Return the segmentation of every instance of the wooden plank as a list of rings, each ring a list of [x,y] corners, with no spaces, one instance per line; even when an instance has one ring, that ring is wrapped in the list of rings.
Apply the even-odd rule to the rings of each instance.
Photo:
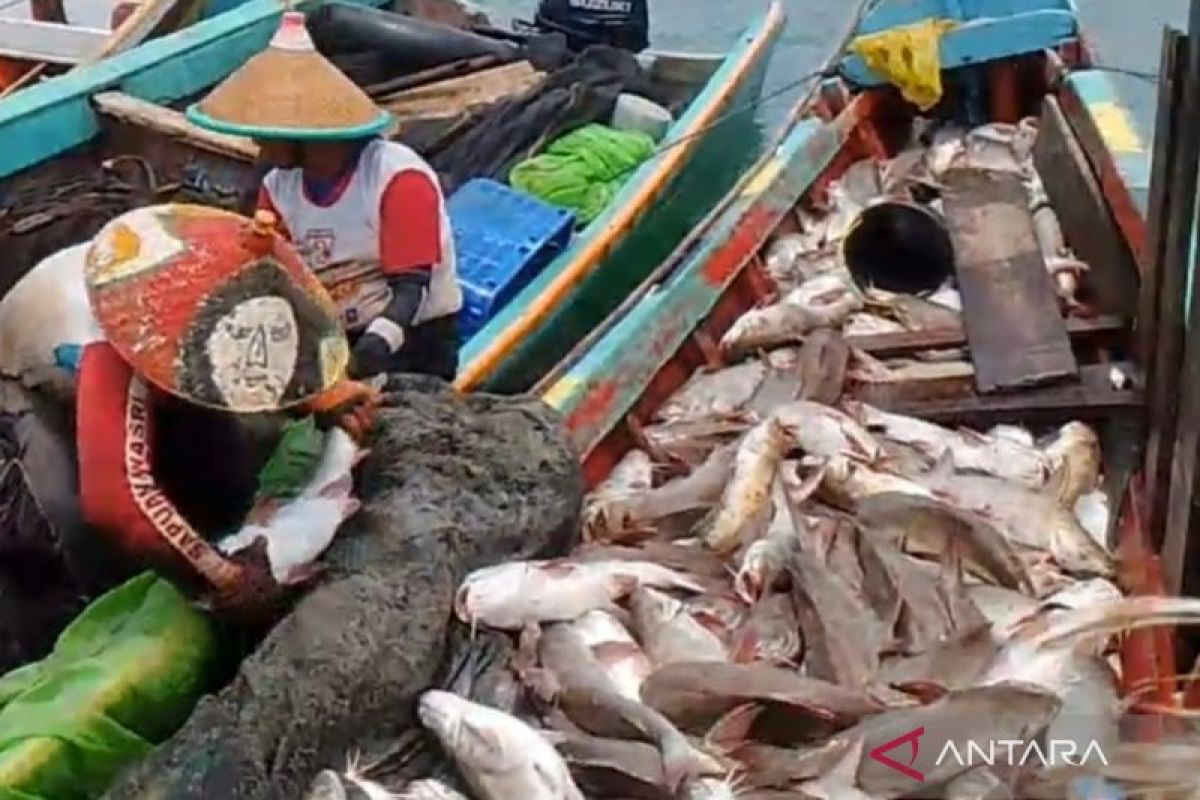
[[[545,78],[545,74],[534,69],[528,61],[520,61],[416,87],[381,98],[377,103],[403,121],[418,119],[438,119],[455,118],[462,114],[491,104],[508,97],[522,93],[540,84]]]
[[[0,55],[30,61],[72,65],[82,63],[94,53],[100,51],[110,36],[110,31],[31,20],[0,18]]]
[[[967,346],[965,331],[961,329],[933,329],[917,331],[846,337],[845,342],[849,347],[866,352],[878,358],[904,357],[927,351],[959,348]],[[1066,331],[1074,344],[1109,347],[1124,343],[1129,326],[1129,322],[1120,316],[1103,315],[1093,318],[1068,318]]]
[[[1169,186],[1174,163],[1177,126],[1176,118],[1182,106],[1187,41],[1180,31],[1164,26],[1163,30],[1159,88],[1151,171],[1151,182],[1147,223],[1148,236],[1147,247],[1148,258],[1142,276],[1136,325],[1138,358],[1145,365],[1148,385],[1153,385],[1153,354],[1157,337],[1157,312],[1160,300],[1162,277],[1159,269],[1164,255],[1166,219],[1170,206]]]
[[[1135,416],[1141,412],[1144,400],[1142,392],[1135,388],[1115,388],[1112,382],[1112,372],[1115,367],[1134,377],[1134,365],[1126,362],[1117,364],[1085,365],[1079,370],[1079,382],[1037,388],[1018,393],[988,396],[972,395],[922,400],[912,400],[902,397],[890,402],[884,397],[880,406],[887,410],[918,417],[944,424],[987,428],[997,424],[1010,423],[1026,425],[1063,423],[1070,420],[1093,421],[1118,416]]]
[[[1179,74],[1181,104],[1177,111],[1171,171],[1159,176],[1169,183],[1159,234],[1164,237],[1158,269],[1160,285],[1155,347],[1149,369],[1154,381],[1148,385],[1146,476],[1148,520],[1146,526],[1154,540],[1162,543],[1166,572],[1164,579],[1168,590],[1176,594],[1182,588],[1184,564],[1191,534],[1196,448],[1196,416],[1189,417],[1191,424],[1181,424],[1181,395],[1191,395],[1188,372],[1184,367],[1187,312],[1185,306],[1188,269],[1195,226],[1197,169],[1200,164],[1200,48],[1195,37],[1200,34],[1200,0],[1192,0],[1189,15],[1189,33],[1185,56]]]
[[[252,163],[258,158],[259,147],[249,138],[208,131],[193,124],[183,114],[172,109],[142,100],[120,92],[104,92],[94,96],[93,101],[100,114],[180,140],[186,144],[211,152]]]
[[[963,305],[963,318],[975,368],[977,387],[984,394],[1025,389],[1077,376],[1078,369],[1052,283],[1038,245],[1024,188],[1018,175],[956,169],[946,175],[944,202],[947,224],[955,248],[958,281]]]
[[[1137,312],[1138,268],[1130,247],[1120,232],[1100,185],[1057,100],[1048,96],[1044,102],[1034,153],[1035,167],[1042,178],[1048,198],[1059,219],[1066,242],[1090,268],[1084,284],[1095,305],[1105,312],[1132,317]]]

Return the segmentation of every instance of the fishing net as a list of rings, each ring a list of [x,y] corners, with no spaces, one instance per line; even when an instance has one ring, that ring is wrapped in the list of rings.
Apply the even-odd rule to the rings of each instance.
[[[598,124],[591,124],[555,141],[541,154],[519,164],[510,172],[509,179],[512,186],[553,204],[573,210],[581,224],[589,223],[602,213],[639,165],[648,160],[655,150],[654,140],[644,133],[620,131]]]
[[[583,490],[577,457],[565,441],[557,414],[536,399],[457,394],[433,379],[394,378],[380,414],[377,436],[362,466],[358,494],[364,501],[364,510],[347,524],[323,559],[329,571],[322,585],[307,595],[242,664],[236,677],[220,694],[203,699],[184,728],[118,782],[107,798],[239,799],[298,798],[319,769],[343,766],[350,751],[398,750],[412,739],[414,699],[445,671],[449,611],[456,586],[470,570],[492,563],[567,550],[576,531]]]
[[[147,753],[184,721],[205,686],[216,643],[207,619],[168,583],[147,572],[110,591],[90,605],[63,633],[49,656],[0,678],[0,798],[26,800],[88,800],[99,795],[123,766]]]
[[[84,583],[65,553],[69,538],[78,532],[69,518],[77,515],[69,456],[61,451],[60,438],[31,409],[0,415],[0,674],[47,654],[58,632],[83,605]]]
[[[945,33],[958,25],[952,20],[931,18],[910,25],[891,28],[883,32],[861,36],[851,44],[851,51],[863,58],[869,68],[878,75],[899,88],[904,97],[925,112],[936,105],[942,95],[940,42]]]

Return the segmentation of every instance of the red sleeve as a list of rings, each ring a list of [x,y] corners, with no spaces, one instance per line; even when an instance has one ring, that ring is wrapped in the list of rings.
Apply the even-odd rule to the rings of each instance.
[[[418,170],[407,170],[394,176],[384,191],[381,200],[380,221],[380,255],[381,269],[385,274],[394,275],[417,269],[428,269],[442,260],[442,236],[441,191],[431,178]]]
[[[265,184],[260,186],[257,198],[256,206],[256,210],[264,210],[269,211],[274,214],[277,220],[277,229],[282,236],[290,241],[292,237]]]
[[[175,575],[198,576],[220,590],[238,583],[240,570],[197,534],[156,485],[152,472],[152,420],[149,410],[149,389],[110,344],[99,343],[86,346],[79,366],[77,400],[77,436],[81,506],[85,520],[132,557]]]

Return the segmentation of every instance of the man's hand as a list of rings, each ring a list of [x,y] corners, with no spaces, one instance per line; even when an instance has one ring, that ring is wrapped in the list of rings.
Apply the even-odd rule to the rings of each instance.
[[[215,589],[205,594],[196,604],[199,608],[227,620],[244,625],[257,627],[271,624],[287,610],[292,599],[315,583],[320,574],[318,569],[306,572],[294,582],[280,584],[273,577],[267,551],[267,540],[260,536],[254,543],[227,558],[239,567],[240,575],[235,585],[222,589]]]
[[[319,424],[324,426],[337,425],[347,431],[359,444],[363,444],[373,424],[375,412],[382,400],[382,395],[369,385],[355,381],[344,380],[325,392],[309,400],[305,407],[307,411],[315,415]]]

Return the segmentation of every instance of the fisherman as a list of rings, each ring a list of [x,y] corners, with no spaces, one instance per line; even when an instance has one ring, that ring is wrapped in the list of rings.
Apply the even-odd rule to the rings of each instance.
[[[572,50],[580,51],[591,45],[604,44],[639,53],[649,45],[648,0],[542,0],[535,17],[535,23],[542,31],[563,33],[567,38],[568,45]]]
[[[112,220],[88,243],[71,247],[40,263],[0,303],[0,363],[9,397],[20,383],[31,398],[56,398],[73,410],[78,487],[57,492],[78,497],[74,515],[54,512],[72,504],[34,491],[56,483],[59,472],[71,473],[70,465],[56,465],[49,476],[45,457],[28,464],[35,505],[60,540],[42,546],[64,559],[59,574],[78,576],[82,596],[94,596],[131,567],[154,569],[204,601],[214,611],[254,622],[271,618],[292,590],[308,583],[316,569],[294,571],[295,582],[280,581],[265,539],[223,551],[209,541],[241,529],[255,500],[259,471],[279,445],[286,412],[297,410],[361,437],[369,424],[373,391],[345,379],[350,350],[334,303],[291,245],[277,234],[270,212],[258,212],[254,220],[214,208],[171,204],[135,209]],[[1,530],[0,541],[29,540],[25,530]],[[0,642],[9,622],[0,617]],[[348,479],[339,488],[350,501]],[[13,613],[7,598],[0,615]]]
[[[347,330],[356,338],[349,371],[352,378],[365,379],[383,372],[416,372],[453,380],[458,367],[458,316],[463,298],[457,281],[455,247],[437,174],[416,152],[380,137],[391,121],[361,89],[316,51],[300,12],[286,12],[272,43],[187,112],[196,124],[216,131],[251,136],[259,143],[262,163],[268,168],[257,205],[278,215],[282,229],[339,304]]]

